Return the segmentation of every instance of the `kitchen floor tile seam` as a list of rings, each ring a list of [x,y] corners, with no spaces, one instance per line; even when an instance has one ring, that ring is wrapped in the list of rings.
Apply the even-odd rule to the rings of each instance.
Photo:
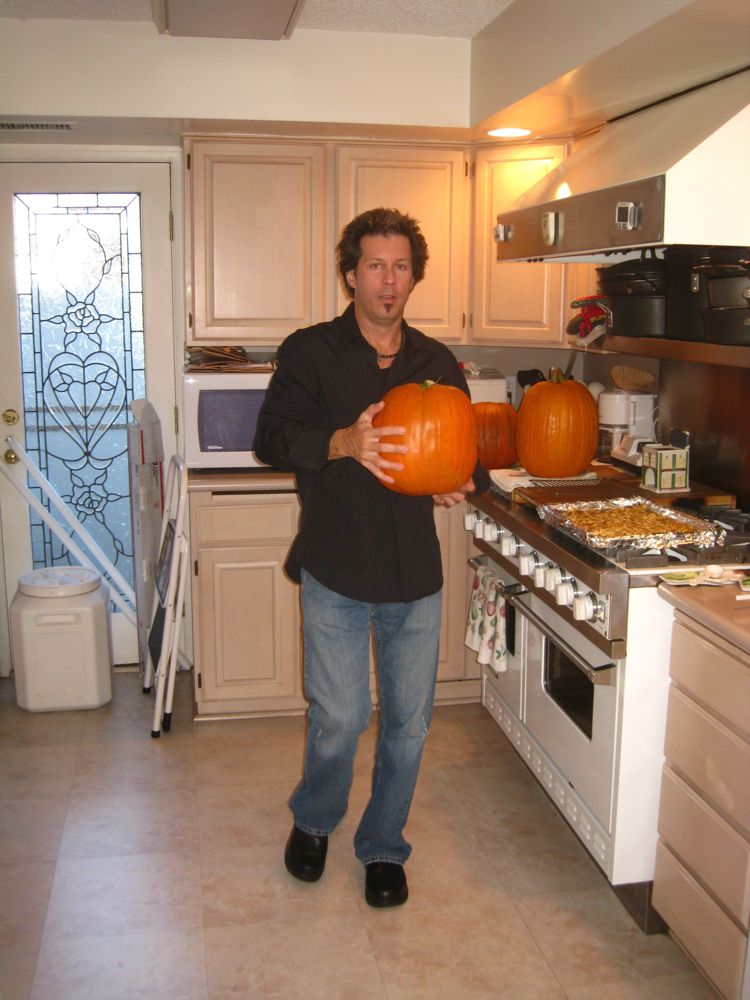
[[[584,897],[593,893],[600,895],[598,889],[582,889],[543,893],[518,898],[519,910],[521,917],[531,936],[546,958],[545,943],[524,914],[522,909],[526,901],[563,900],[567,897]],[[625,909],[616,910],[618,918],[623,917],[624,933],[631,932],[636,942],[645,945],[652,938],[657,940],[661,938],[668,940],[684,959],[685,965],[695,967],[670,934],[645,935],[635,923]],[[676,975],[679,970],[673,970],[668,973],[657,971],[650,975],[641,971],[636,971],[631,975],[625,977],[628,982],[636,983],[645,982],[668,975]],[[588,987],[584,984],[568,985],[568,990],[580,990],[586,988],[606,988],[608,984],[622,981],[622,979],[602,980],[598,978],[591,978]],[[608,903],[621,905],[610,886],[606,882],[604,888],[609,890]],[[554,964],[548,958],[548,963],[564,991],[566,987],[555,970]],[[607,945],[612,944],[612,939],[608,937]],[[561,907],[566,908],[563,901]]]

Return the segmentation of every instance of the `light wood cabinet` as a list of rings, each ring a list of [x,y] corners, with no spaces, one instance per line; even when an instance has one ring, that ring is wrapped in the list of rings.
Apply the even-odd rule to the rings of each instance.
[[[307,706],[302,691],[301,643],[298,589],[284,574],[283,564],[297,528],[298,504],[296,493],[266,493],[191,491],[189,499],[191,536],[195,694],[198,714],[237,714],[264,715],[303,712]]]
[[[192,473],[189,488],[195,693],[198,715],[267,715],[300,713],[307,707],[303,689],[301,620],[298,588],[282,571],[288,550],[297,530],[298,504],[291,475],[263,472],[259,486],[267,479],[266,493],[252,489],[253,476],[239,473]],[[436,702],[474,701],[479,697],[479,667],[463,645],[472,575],[469,570],[470,538],[463,529],[464,504],[448,509],[436,508],[436,524],[444,570],[443,607]]]
[[[233,342],[275,344],[295,329],[326,319],[331,304],[326,301],[326,155],[324,144],[265,143],[193,139],[186,142],[186,155],[189,159],[186,188],[189,227],[186,259],[189,323],[188,342],[228,344]]]
[[[476,158],[476,185],[474,223],[474,270],[471,339],[474,343],[556,346],[565,343],[564,263],[497,262],[493,231],[498,213],[505,209],[564,157],[565,147],[561,146],[534,146],[479,149]]]
[[[407,321],[426,334],[447,342],[459,342],[464,335],[467,305],[468,189],[468,160],[463,149],[408,147],[344,146],[338,149],[337,233],[359,212],[378,207],[395,208],[416,218],[428,244],[429,257],[424,279],[413,289],[405,313]],[[339,309],[349,302],[339,288]]]
[[[463,503],[451,508],[435,508],[436,527],[442,555],[444,580],[440,644],[436,701],[476,701],[480,695],[480,668],[475,654],[470,652],[464,644],[469,601],[474,574],[467,564],[473,549],[472,536],[464,530],[463,517],[468,507]]]
[[[750,734],[750,656],[678,610],[673,627],[670,672],[671,676],[659,821],[659,832],[652,903],[683,946],[726,1000],[746,1000],[750,995],[750,968],[748,964],[748,930],[750,926]]]

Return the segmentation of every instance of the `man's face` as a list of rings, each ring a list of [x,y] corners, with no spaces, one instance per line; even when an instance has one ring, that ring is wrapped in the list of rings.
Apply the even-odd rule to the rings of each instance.
[[[402,235],[370,235],[362,237],[360,245],[362,253],[355,270],[346,273],[346,280],[354,292],[355,308],[360,315],[376,325],[389,326],[401,319],[407,301],[414,284],[412,269],[411,246],[407,237]]]

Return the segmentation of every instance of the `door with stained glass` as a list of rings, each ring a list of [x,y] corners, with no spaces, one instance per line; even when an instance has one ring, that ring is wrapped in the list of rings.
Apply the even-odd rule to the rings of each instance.
[[[0,320],[0,408],[3,436],[12,434],[104,553],[131,585],[140,569],[133,564],[126,425],[133,420],[130,405],[134,399],[149,398],[161,418],[166,455],[173,452],[174,352],[170,226],[170,166],[165,163],[114,164],[102,163],[38,164],[0,164]],[[64,542],[22,498],[4,476],[0,476],[0,506],[6,602],[11,601],[20,574],[34,568],[75,563]],[[120,612],[112,612],[115,663],[137,662],[136,630]],[[49,503],[21,465],[5,465],[45,506]],[[5,672],[5,656],[0,647],[0,672]],[[1,441],[0,453],[5,453],[9,443]]]

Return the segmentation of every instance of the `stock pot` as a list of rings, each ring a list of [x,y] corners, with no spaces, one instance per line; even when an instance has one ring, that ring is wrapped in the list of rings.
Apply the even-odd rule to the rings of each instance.
[[[693,272],[706,283],[709,307],[727,308],[750,307],[750,247],[712,247],[705,256],[701,257],[693,267]]]

